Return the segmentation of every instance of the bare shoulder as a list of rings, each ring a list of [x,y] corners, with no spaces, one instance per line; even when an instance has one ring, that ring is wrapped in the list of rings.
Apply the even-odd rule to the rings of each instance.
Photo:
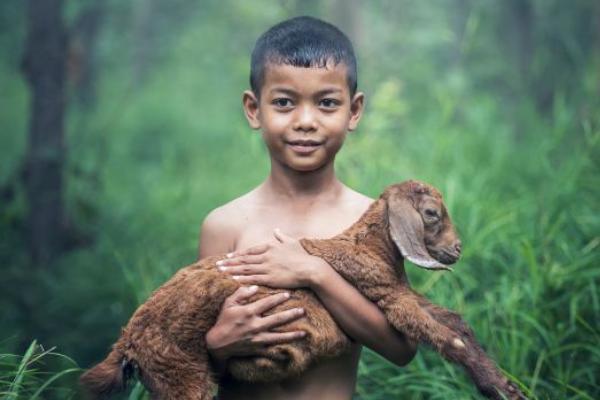
[[[199,258],[230,252],[236,248],[236,240],[248,220],[247,210],[252,208],[252,205],[255,201],[255,189],[211,211],[205,218],[202,224],[200,235],[199,248]]]
[[[358,217],[363,214],[374,201],[375,200],[344,185],[344,190],[343,194],[344,204],[350,209],[348,210]]]

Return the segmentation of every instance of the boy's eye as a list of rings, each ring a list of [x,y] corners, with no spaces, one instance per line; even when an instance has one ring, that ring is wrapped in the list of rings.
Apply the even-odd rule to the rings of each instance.
[[[322,99],[319,104],[321,107],[326,108],[333,108],[338,106],[339,105],[339,101],[335,99],[325,98],[327,99]]]
[[[287,98],[277,98],[272,101],[272,105],[273,104],[278,107],[283,108],[287,108],[292,106],[293,105],[291,100]]]

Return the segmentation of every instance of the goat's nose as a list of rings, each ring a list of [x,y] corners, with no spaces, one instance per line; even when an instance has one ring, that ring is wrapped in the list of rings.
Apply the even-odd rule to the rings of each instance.
[[[461,253],[462,247],[461,241],[459,240],[457,240],[454,245],[454,249],[459,253]]]

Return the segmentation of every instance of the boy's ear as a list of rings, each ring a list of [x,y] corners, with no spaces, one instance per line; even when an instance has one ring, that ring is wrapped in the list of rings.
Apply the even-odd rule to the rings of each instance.
[[[254,92],[250,90],[246,90],[243,94],[243,106],[245,114],[249,124],[252,129],[259,129],[261,126],[259,118],[259,101]]]
[[[364,93],[358,91],[353,97],[351,101],[351,107],[350,111],[351,113],[349,122],[348,126],[348,130],[351,131],[355,130],[361,117],[364,106]]]

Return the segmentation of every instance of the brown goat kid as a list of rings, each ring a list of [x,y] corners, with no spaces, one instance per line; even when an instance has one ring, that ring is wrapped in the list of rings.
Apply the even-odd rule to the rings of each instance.
[[[409,181],[390,186],[353,226],[334,238],[323,240],[302,239],[301,244],[308,253],[323,258],[339,273],[382,309],[391,325],[415,342],[427,344],[447,359],[463,366],[482,394],[493,399],[525,399],[524,395],[502,374],[476,341],[473,333],[459,315],[433,304],[410,288],[403,265],[403,257],[426,269],[446,269],[459,258],[461,246],[439,192],[431,186],[415,181]],[[216,270],[215,263],[224,257],[209,257],[182,269],[160,288],[136,311],[106,359],[83,375],[80,382],[96,397],[105,397],[124,389],[128,378],[135,372],[155,399],[206,400],[211,398],[215,387],[215,379],[206,348],[204,335],[215,322],[223,301],[240,286],[236,281]],[[305,317],[281,327],[280,331],[303,330],[308,334],[297,342],[268,346],[260,356],[230,359],[228,370],[237,379],[255,382],[280,380],[300,373],[316,360],[338,355],[348,348],[349,341],[314,295],[309,290],[292,290],[290,300],[272,311],[302,306],[306,311]],[[254,297],[258,299],[279,291],[262,287]]]

